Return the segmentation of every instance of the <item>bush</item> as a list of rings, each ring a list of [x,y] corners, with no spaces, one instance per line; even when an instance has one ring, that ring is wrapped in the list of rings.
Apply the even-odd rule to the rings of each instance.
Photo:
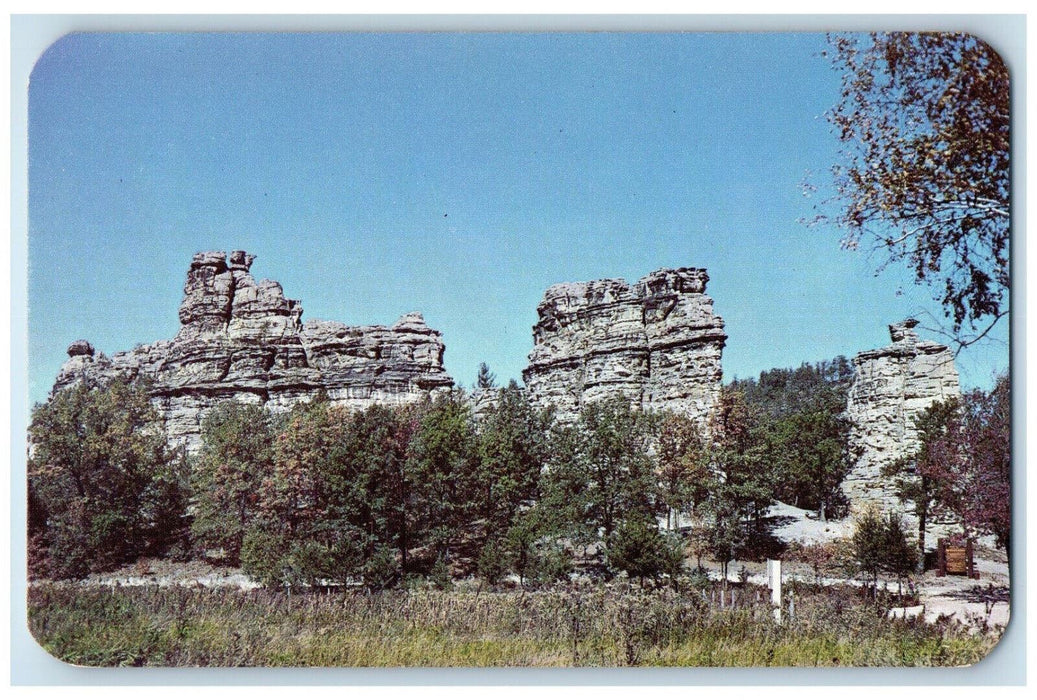
[[[382,590],[394,587],[400,580],[402,572],[395,553],[392,549],[386,546],[379,546],[371,557],[362,565],[362,573],[364,584],[368,589],[373,591]]]
[[[568,581],[573,570],[572,556],[561,545],[553,544],[540,547],[532,559],[531,565],[530,578],[540,583],[547,584],[564,581]]]
[[[305,586],[322,585],[329,582],[346,582],[351,572],[357,570],[361,557],[359,549],[347,541],[331,545],[311,540],[293,540],[286,536],[268,529],[254,528],[245,535],[241,551],[241,565],[245,573],[266,587]]]
[[[679,540],[664,535],[653,522],[642,519],[625,521],[617,531],[609,544],[608,551],[610,563],[615,568],[626,571],[630,577],[638,577],[643,584],[645,578],[657,579],[665,573],[675,578],[680,572],[683,565],[683,549]]]
[[[892,512],[883,517],[876,508],[869,508],[858,517],[852,539],[852,555],[859,570],[869,576],[874,595],[880,573],[892,574],[899,579],[913,569],[917,560],[913,546],[909,543],[900,518]]]
[[[428,580],[436,589],[443,590],[450,590],[452,587],[452,579],[450,575],[449,568],[444,558],[441,557],[436,559],[429,573]]]
[[[477,572],[489,585],[495,585],[508,573],[511,562],[511,557],[503,542],[498,538],[490,538],[486,542],[480,552],[477,564]]]

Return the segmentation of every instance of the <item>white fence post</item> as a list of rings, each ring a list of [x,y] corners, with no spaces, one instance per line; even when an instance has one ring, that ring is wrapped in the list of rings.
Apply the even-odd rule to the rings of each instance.
[[[768,559],[767,564],[768,579],[771,592],[771,600],[775,621],[780,624],[782,619],[782,612],[781,608],[782,594],[781,587],[782,583],[781,576],[781,561]]]

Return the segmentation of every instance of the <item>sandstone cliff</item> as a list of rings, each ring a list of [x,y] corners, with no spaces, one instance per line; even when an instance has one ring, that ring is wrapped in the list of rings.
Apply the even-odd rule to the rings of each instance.
[[[884,348],[861,352],[854,359],[855,377],[849,391],[847,413],[852,423],[850,447],[859,455],[855,465],[844,481],[843,488],[854,510],[871,502],[884,509],[901,511],[905,508],[896,497],[891,479],[882,477],[881,469],[918,446],[913,420],[934,402],[958,396],[960,392],[958,375],[953,355],[946,346],[919,338],[913,329],[919,322],[910,319],[889,326],[892,344]]]
[[[209,408],[224,399],[263,404],[281,411],[324,390],[333,402],[361,409],[374,403],[401,404],[413,401],[453,385],[442,364],[444,348],[440,333],[427,327],[420,313],[405,314],[394,325],[353,327],[331,321],[301,321],[303,310],[297,300],[287,299],[277,281],[255,280],[249,272],[254,256],[235,250],[228,259],[224,252],[196,253],[188,272],[179,313],[181,328],[175,337],[108,357],[96,354],[90,342],[79,340],[68,347],[69,359],[58,374],[54,392],[84,378],[103,380],[120,375],[132,381],[147,381],[152,400],[161,415],[171,444],[198,449],[202,419]]]
[[[621,394],[646,411],[666,409],[681,412],[706,425],[718,400],[722,380],[721,355],[727,337],[722,319],[713,313],[713,300],[705,294],[708,273],[702,268],[659,269],[632,285],[620,279],[554,285],[547,290],[538,308],[539,319],[533,329],[534,347],[523,375],[531,400],[539,406],[554,405],[561,420],[572,420],[584,404]]]

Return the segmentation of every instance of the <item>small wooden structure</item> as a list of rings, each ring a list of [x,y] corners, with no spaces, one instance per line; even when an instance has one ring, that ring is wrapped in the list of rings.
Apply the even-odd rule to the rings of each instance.
[[[946,538],[939,538],[938,543],[938,576],[953,575],[961,575],[976,579],[980,578],[974,567],[973,544],[972,539],[966,540],[964,546],[950,544]]]

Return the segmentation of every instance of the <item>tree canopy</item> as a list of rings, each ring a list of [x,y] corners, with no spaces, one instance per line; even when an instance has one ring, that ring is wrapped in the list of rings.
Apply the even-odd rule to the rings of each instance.
[[[119,379],[104,386],[91,386],[83,382],[67,388],[33,409],[29,433],[31,448],[28,466],[30,513],[30,537],[35,536],[44,551],[36,573],[65,578],[111,568],[143,554],[158,554],[182,527],[181,513],[170,513],[182,506],[178,463],[168,451],[146,392]]]
[[[886,253],[886,262],[906,262],[918,282],[933,287],[961,347],[976,341],[1009,312],[1009,71],[992,47],[973,36],[959,33],[875,33],[831,35],[832,50],[826,53],[843,76],[840,100],[827,115],[842,145],[841,160],[832,167],[835,195],[814,223],[836,224],[844,230],[843,246],[854,249],[867,240]]]

